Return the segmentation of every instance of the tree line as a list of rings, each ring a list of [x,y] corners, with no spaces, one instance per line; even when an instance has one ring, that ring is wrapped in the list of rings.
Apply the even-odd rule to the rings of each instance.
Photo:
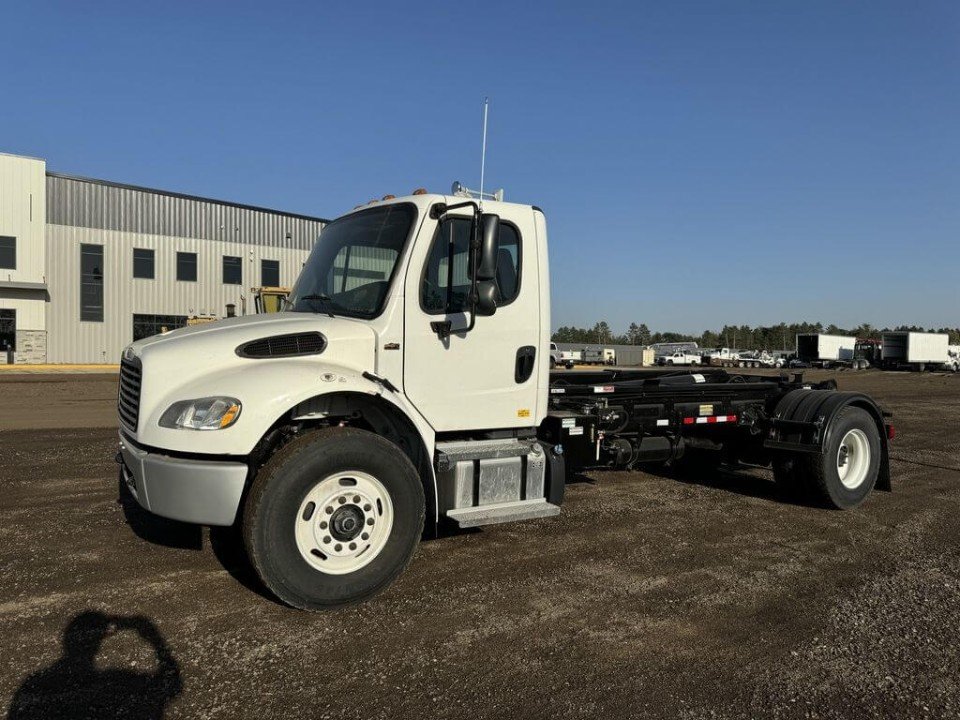
[[[562,326],[551,336],[554,342],[608,345],[649,345],[658,343],[692,341],[705,348],[722,346],[746,350],[789,350],[794,348],[796,335],[806,333],[820,333],[851,336],[861,339],[880,339],[883,332],[894,331],[936,332],[949,334],[951,344],[960,344],[960,328],[927,328],[903,325],[892,328],[877,328],[865,323],[855,328],[847,329],[820,323],[782,323],[772,326],[727,325],[717,331],[707,330],[698,335],[680,333],[669,331],[650,331],[645,323],[631,323],[624,334],[615,334],[606,321],[599,321],[591,328],[581,328],[573,326]]]

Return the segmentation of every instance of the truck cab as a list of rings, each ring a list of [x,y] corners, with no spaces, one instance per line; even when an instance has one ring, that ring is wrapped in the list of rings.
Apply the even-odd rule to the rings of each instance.
[[[119,394],[120,454],[125,481],[139,503],[154,513],[186,522],[253,527],[245,540],[257,570],[284,600],[300,606],[343,600],[343,590],[316,593],[315,577],[289,591],[291,561],[274,568],[261,549],[287,535],[271,526],[274,496],[297,495],[295,553],[321,575],[364,574],[388,543],[364,528],[384,528],[388,536],[401,524],[408,542],[442,518],[461,514],[461,525],[556,514],[545,490],[545,448],[536,442],[535,431],[547,412],[550,358],[549,280],[545,218],[536,207],[423,192],[361,206],[326,226],[281,312],[233,318],[137,341],[123,351]],[[301,459],[284,464],[276,456],[300,445],[325,458],[313,469],[320,489],[304,489],[295,467],[314,465]],[[347,594],[359,597],[375,589],[383,573],[374,573]],[[323,526],[300,519],[307,512],[332,515]],[[339,465],[324,462],[345,455]],[[420,509],[405,513],[405,503]]]

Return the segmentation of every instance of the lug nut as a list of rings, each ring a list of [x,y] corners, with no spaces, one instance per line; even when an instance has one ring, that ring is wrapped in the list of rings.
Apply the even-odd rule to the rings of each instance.
[[[356,550],[356,543],[350,543],[349,548],[351,550]]]
[[[325,512],[328,514],[332,514],[333,512],[333,507],[329,506],[325,508]]]
[[[369,534],[365,532],[361,534],[362,541],[363,540],[368,540],[369,538]]]
[[[364,511],[369,512],[372,508],[371,504],[367,503],[365,505],[364,503],[363,509]]]
[[[326,521],[322,521],[319,526],[321,529],[325,529],[328,527],[328,523]]]
[[[342,496],[338,498],[338,501],[341,505],[346,503],[346,498]]]
[[[323,538],[323,542],[326,544],[330,543],[331,542],[331,538],[330,536],[326,536]]]
[[[334,550],[338,552],[340,552],[342,549],[342,545],[338,543],[334,546]]]
[[[374,519],[372,518],[368,518],[366,522],[368,526],[369,524],[371,527],[374,523]]]
[[[359,495],[355,495],[353,498],[353,503],[355,504],[359,504],[361,500],[361,498]]]

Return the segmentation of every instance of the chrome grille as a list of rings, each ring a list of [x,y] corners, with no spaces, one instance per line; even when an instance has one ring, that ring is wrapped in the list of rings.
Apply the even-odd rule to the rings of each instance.
[[[121,359],[118,401],[118,412],[121,423],[136,433],[138,421],[141,389],[142,367],[141,362],[138,357],[131,360]]]

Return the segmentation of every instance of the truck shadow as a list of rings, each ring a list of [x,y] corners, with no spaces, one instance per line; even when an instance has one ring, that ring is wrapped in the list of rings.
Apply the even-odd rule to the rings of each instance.
[[[723,465],[717,467],[706,468],[690,467],[670,467],[666,466],[640,467],[643,471],[654,476],[687,484],[716,489],[735,494],[759,499],[781,504],[805,507],[815,506],[799,494],[787,492],[771,479],[757,474],[761,468],[747,465]]]
[[[121,506],[127,524],[138,537],[151,543],[172,548],[182,549],[203,550],[202,526],[195,525],[162,518],[143,509],[132,496],[121,475],[118,479],[118,502]]]
[[[122,508],[126,522],[137,537],[150,543],[170,548],[204,551],[204,526],[180,522],[155,515],[143,509],[132,496],[121,477],[118,482],[118,502]],[[272,597],[260,582],[248,560],[239,531],[236,527],[209,527],[209,545],[217,561],[235,580],[254,593],[274,601]]]
[[[142,616],[109,615],[93,610],[87,610],[73,617],[63,631],[61,657],[48,666],[32,674],[20,685],[10,702],[7,720],[111,718],[158,719],[163,717],[168,706],[184,690],[180,666],[163,637],[152,621]],[[134,658],[128,658],[118,663],[111,658],[111,665],[105,667],[98,660],[104,641],[121,633],[131,633],[152,650],[154,661],[153,670],[132,669]]]

